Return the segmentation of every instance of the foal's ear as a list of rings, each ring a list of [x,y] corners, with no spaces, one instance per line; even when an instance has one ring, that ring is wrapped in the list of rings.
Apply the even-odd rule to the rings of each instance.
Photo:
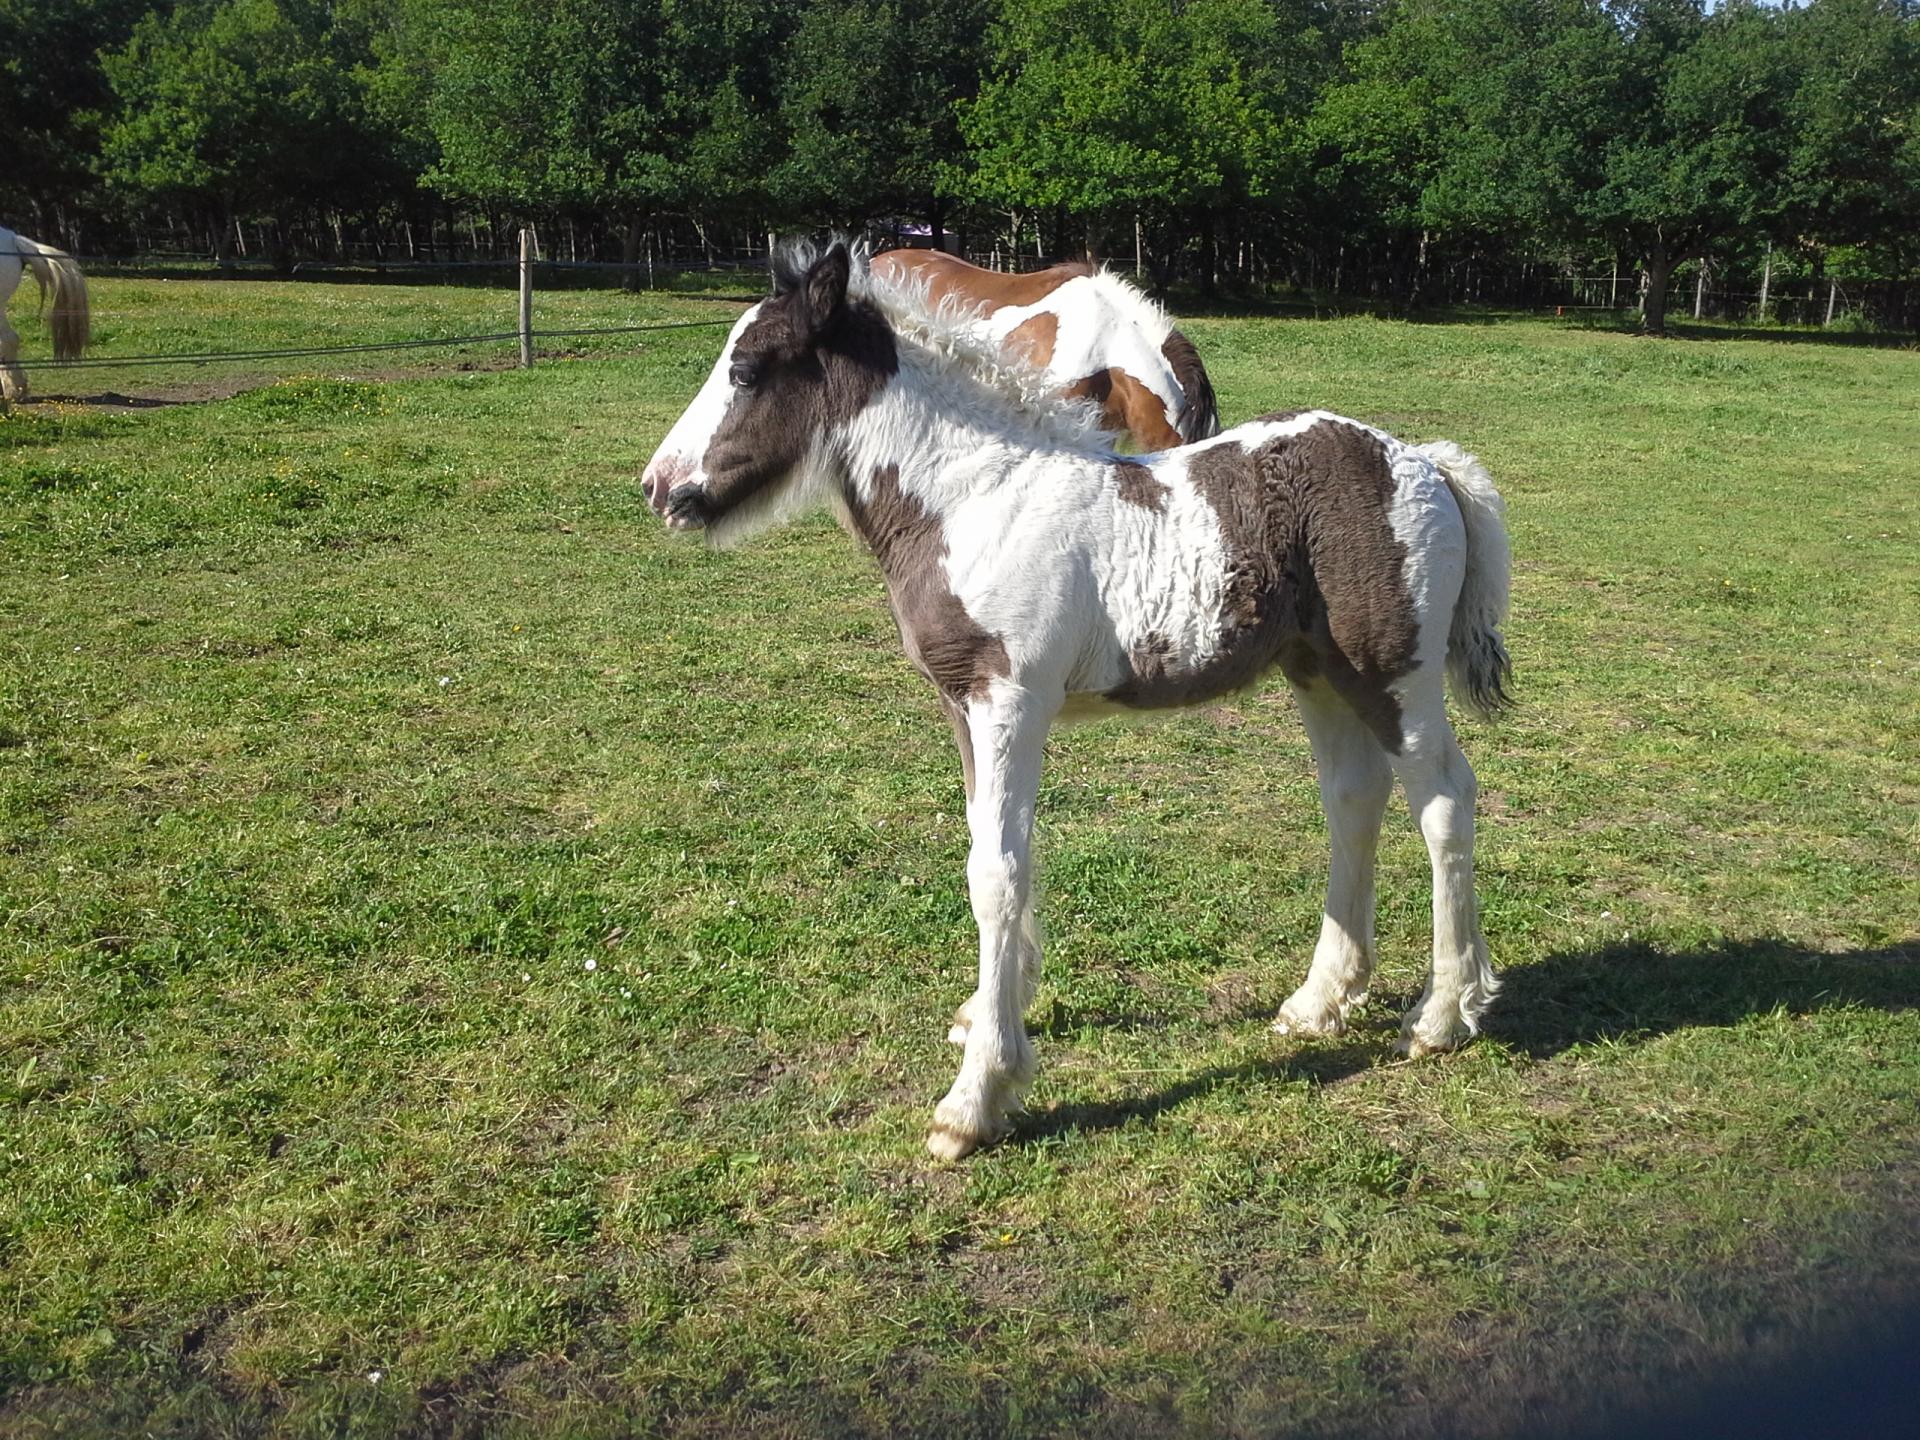
[[[802,290],[802,313],[810,335],[817,336],[827,329],[845,304],[850,272],[850,259],[846,244],[836,242],[808,271]]]

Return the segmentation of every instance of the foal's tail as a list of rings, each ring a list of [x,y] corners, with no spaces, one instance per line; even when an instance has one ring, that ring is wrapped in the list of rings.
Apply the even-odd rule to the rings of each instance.
[[[1513,704],[1507,688],[1512,668],[1499,628],[1508,608],[1511,554],[1503,520],[1504,502],[1480,461],[1450,441],[1437,441],[1416,447],[1441,471],[1461,511],[1468,540],[1464,583],[1452,615],[1447,662],[1448,675],[1457,698],[1487,718]]]
[[[79,266],[67,253],[51,246],[16,236],[17,245],[22,259],[34,275],[44,305],[50,290],[52,299],[50,322],[56,360],[78,360],[90,339],[90,310],[86,284]]]
[[[1217,435],[1220,429],[1216,397],[1208,374],[1195,346],[1181,331],[1175,329],[1170,331],[1162,346],[1162,353],[1172,369],[1185,397],[1174,425],[1187,444]]]

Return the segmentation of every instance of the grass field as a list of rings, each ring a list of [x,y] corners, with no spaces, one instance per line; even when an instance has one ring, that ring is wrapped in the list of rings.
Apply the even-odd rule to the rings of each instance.
[[[1651,342],[1543,322],[1195,321],[1229,419],[1313,403],[1479,451],[1507,495],[1517,557],[1511,643],[1523,709],[1499,726],[1462,726],[1482,787],[1480,896],[1505,990],[1487,1037],[1452,1058],[1393,1064],[1396,1017],[1420,986],[1429,919],[1425,852],[1397,812],[1382,850],[1381,983],[1353,1035],[1306,1044],[1267,1033],[1317,935],[1325,840],[1304,741],[1280,690],[1144,729],[1102,724],[1055,734],[1040,809],[1048,974],[1032,1016],[1043,1070],[1016,1138],[958,1168],[925,1159],[923,1128],[957,1061],[942,1037],[974,965],[957,768],[930,695],[899,654],[875,569],[824,519],[719,555],[668,540],[647,514],[636,474],[711,362],[719,331],[671,331],[530,371],[343,380],[340,362],[230,399],[120,410],[42,403],[0,421],[0,1434],[574,1435],[1516,1433],[1614,1423],[1668,1387],[1741,1377],[1886,1312],[1920,1275],[1912,1216],[1920,1167],[1920,473],[1920,354],[1796,339]],[[104,281],[96,289],[105,354],[465,331],[505,306],[498,292]],[[708,299],[566,294],[548,314],[613,325],[727,312]],[[34,378],[40,393],[191,395],[193,373]]]

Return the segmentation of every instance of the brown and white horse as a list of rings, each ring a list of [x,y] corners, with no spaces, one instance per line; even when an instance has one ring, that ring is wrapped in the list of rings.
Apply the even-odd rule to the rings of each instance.
[[[897,249],[874,256],[869,265],[875,278],[898,289],[922,285],[932,305],[946,305],[971,318],[980,334],[1051,377],[1066,394],[1098,402],[1108,429],[1129,436],[1140,450],[1155,451],[1210,437],[1219,429],[1214,390],[1196,349],[1154,302],[1116,275],[1077,262],[1019,275],[988,271],[936,250]]]
[[[1401,781],[1432,858],[1434,927],[1431,979],[1403,1024],[1403,1051],[1448,1051],[1475,1033],[1496,989],[1473,893],[1474,778],[1446,716],[1442,675],[1469,704],[1487,712],[1503,704],[1508,664],[1500,634],[1510,568],[1499,497],[1478,462],[1446,442],[1417,447],[1324,411],[1266,416],[1207,441],[1133,459],[1115,454],[1089,406],[1054,396],[1048,379],[985,345],[919,289],[851,275],[845,247],[776,266],[776,295],[741,316],[706,383],[660,445],[644,476],[648,499],[671,527],[725,540],[811,505],[831,505],[878,559],[908,655],[934,685],[962,743],[971,845],[966,871],[980,936],[978,985],[949,1036],[966,1047],[960,1074],[935,1114],[928,1147],[954,1158],[1001,1137],[1035,1066],[1023,1019],[1040,967],[1030,843],[1045,734],[1062,714],[1189,705],[1227,695],[1277,666],[1294,690],[1316,757],[1333,858],[1321,933],[1305,983],[1283,1004],[1274,1028],[1296,1034],[1336,1034],[1367,990],[1374,962],[1374,846],[1394,779]]]
[[[78,265],[64,251],[27,239],[0,225],[0,401],[26,400],[29,391],[25,374],[18,363],[20,338],[8,322],[6,308],[24,273],[30,271],[38,284],[43,306],[50,290],[52,301],[50,321],[56,360],[79,359],[90,337],[90,314],[86,285]]]

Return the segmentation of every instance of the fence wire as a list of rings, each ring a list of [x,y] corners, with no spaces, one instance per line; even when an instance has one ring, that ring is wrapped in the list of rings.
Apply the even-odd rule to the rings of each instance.
[[[234,361],[254,361],[285,358],[300,358],[517,341],[522,333],[517,330],[460,336],[323,346],[222,352],[195,352],[109,357],[86,357],[69,360],[21,360],[16,362],[21,369],[50,371],[100,369],[160,365],[200,365]],[[732,326],[735,316],[715,320],[648,323],[640,325],[539,330],[529,332],[534,340],[572,338]]]

